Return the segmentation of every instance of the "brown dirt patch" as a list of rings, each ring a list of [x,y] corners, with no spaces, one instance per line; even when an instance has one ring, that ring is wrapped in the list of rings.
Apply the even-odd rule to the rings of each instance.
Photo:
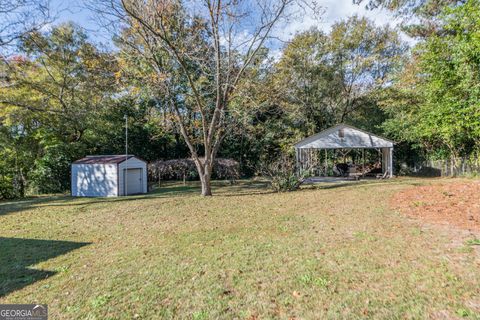
[[[396,194],[392,199],[392,207],[407,215],[420,219],[426,222],[455,226],[463,229],[480,231],[480,181],[473,181],[475,182],[449,183],[437,184],[425,186],[418,186],[404,190]]]

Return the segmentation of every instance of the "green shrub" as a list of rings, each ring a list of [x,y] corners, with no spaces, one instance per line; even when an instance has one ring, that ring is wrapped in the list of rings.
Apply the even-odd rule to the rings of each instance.
[[[0,175],[0,200],[3,199],[12,199],[17,197],[18,196],[13,183],[13,177],[9,176]]]
[[[46,148],[46,152],[41,158],[37,159],[30,177],[31,179],[31,188],[38,193],[59,193],[64,192],[70,189],[70,170],[71,158],[66,149],[60,146],[56,146],[54,147]]]
[[[297,172],[294,160],[287,156],[282,156],[277,160],[271,163],[262,166],[260,170],[263,176],[267,177],[270,181],[272,189],[277,192],[285,192],[294,191],[300,188],[301,185],[310,174],[306,171],[300,172],[302,173]]]

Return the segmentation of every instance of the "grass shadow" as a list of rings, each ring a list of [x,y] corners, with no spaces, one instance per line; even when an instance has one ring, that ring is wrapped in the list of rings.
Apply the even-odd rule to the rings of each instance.
[[[188,184],[168,183],[158,187],[156,187],[146,195],[149,197],[154,196],[152,197],[167,195],[171,196],[172,195],[183,195],[196,193],[200,193],[200,186],[190,181]]]
[[[400,184],[411,184],[412,182],[408,180],[400,180],[396,178],[390,179],[365,179],[356,181],[354,180],[350,181],[326,182],[317,182],[305,184],[302,189],[311,189],[324,190],[341,188],[356,187],[362,188],[367,187],[376,187],[381,185]]]
[[[34,269],[29,267],[38,263],[64,254],[89,244],[90,243],[65,241],[10,238],[0,237],[0,297],[4,296],[14,291],[34,283],[35,282],[49,277],[57,273],[57,271],[43,270]]]
[[[177,181],[169,181],[163,183],[161,187],[156,187],[147,194],[136,195],[132,195],[124,197],[112,197],[108,198],[98,197],[74,197],[62,195],[31,197],[26,199],[0,202],[0,216],[30,209],[41,206],[49,207],[74,206],[82,206],[99,203],[110,203],[128,201],[132,201],[172,197],[190,195],[200,195],[201,187],[199,181],[189,181],[185,184]],[[235,196],[272,193],[267,189],[268,183],[264,181],[238,180],[235,184],[231,184],[227,181],[219,180],[212,181],[213,196]]]
[[[271,191],[267,190],[268,186],[268,182],[264,181],[250,180],[239,180],[232,184],[231,182],[220,180],[212,181],[212,195],[221,197],[226,196],[236,196],[271,193]],[[200,195],[201,189],[200,181],[190,181],[185,185],[181,184],[178,182],[170,182],[164,183],[161,187],[157,187],[144,197],[148,198],[152,197],[171,196]]]
[[[67,195],[59,195],[51,196],[47,195],[22,199],[18,200],[0,201],[0,216],[27,210],[41,206],[46,207],[79,206],[83,206],[91,204],[130,201],[140,200],[149,198],[168,197],[180,195],[184,195],[188,193],[192,194],[196,191],[200,191],[199,187],[192,185],[183,186],[176,183],[161,188],[157,188],[147,194],[133,195],[118,197],[74,197]]]
[[[238,181],[234,184],[226,185],[220,189],[214,190],[214,196],[225,197],[232,197],[258,195],[264,195],[268,194],[275,193],[272,189],[269,188],[269,182],[262,180],[244,180],[242,181]]]
[[[26,199],[14,200],[0,201],[0,216],[14,212],[22,211],[35,206],[45,204],[56,201],[64,201],[72,197],[63,195],[61,196],[55,196],[49,195],[51,196],[30,197],[24,198]]]

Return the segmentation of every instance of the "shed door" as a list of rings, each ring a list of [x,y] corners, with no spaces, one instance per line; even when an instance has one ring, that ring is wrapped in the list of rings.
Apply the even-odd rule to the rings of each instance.
[[[139,168],[132,169],[134,168],[126,170],[126,183],[127,195],[130,194],[138,194],[143,192],[142,183],[142,170],[143,169]]]

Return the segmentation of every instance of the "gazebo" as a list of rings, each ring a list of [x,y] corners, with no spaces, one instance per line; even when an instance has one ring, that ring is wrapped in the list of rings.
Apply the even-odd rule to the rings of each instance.
[[[307,170],[321,163],[323,175],[328,176],[328,168],[329,150],[340,151],[344,158],[352,150],[361,150],[361,155],[363,163],[363,168],[365,168],[365,149],[376,149],[381,159],[383,177],[393,177],[393,148],[394,142],[354,127],[344,124],[339,124],[307,138],[295,144],[296,160],[296,164],[299,171]]]

